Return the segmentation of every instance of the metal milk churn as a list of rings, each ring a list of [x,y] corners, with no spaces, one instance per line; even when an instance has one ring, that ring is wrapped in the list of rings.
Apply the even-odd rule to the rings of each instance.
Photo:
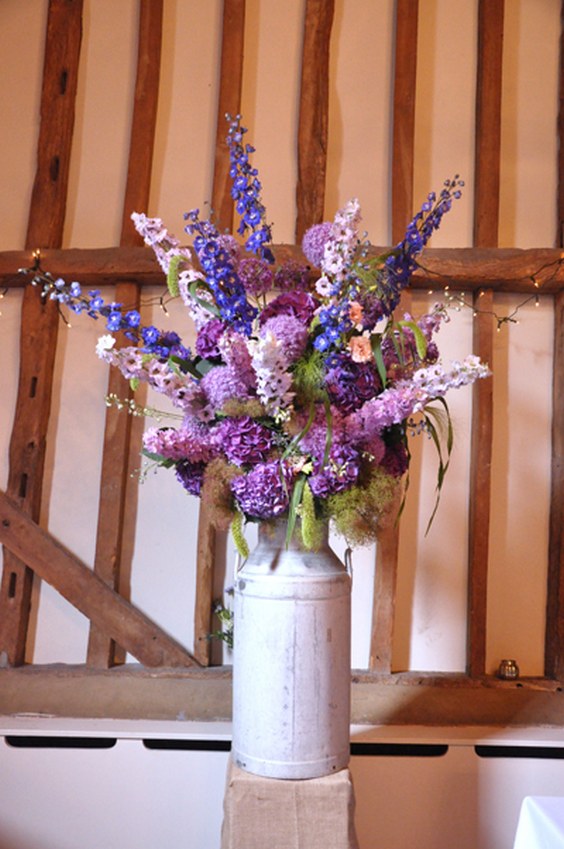
[[[348,571],[326,542],[318,552],[303,549],[300,533],[286,548],[286,522],[261,525],[258,544],[237,574],[234,599],[233,700],[233,733],[232,756],[234,763],[243,769],[262,776],[283,779],[305,779],[329,774],[347,766],[350,752],[350,630],[351,578]]]

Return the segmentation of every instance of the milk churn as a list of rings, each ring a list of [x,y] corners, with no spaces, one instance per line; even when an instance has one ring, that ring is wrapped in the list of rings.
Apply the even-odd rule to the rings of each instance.
[[[305,550],[298,533],[286,548],[286,522],[261,525],[257,546],[236,576],[234,602],[233,698],[233,735],[232,756],[234,763],[243,769],[262,776],[283,779],[303,779],[326,775],[348,766],[350,750],[350,630],[351,576],[327,542],[316,552]]]

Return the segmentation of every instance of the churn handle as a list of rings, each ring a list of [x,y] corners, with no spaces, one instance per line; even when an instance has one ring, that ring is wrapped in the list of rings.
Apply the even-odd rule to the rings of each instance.
[[[352,579],[353,575],[352,564],[352,549],[348,546],[344,553],[344,564],[347,572]]]

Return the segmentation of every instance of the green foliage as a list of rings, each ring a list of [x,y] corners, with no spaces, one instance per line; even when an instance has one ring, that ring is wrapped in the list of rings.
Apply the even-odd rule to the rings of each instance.
[[[240,511],[236,511],[231,522],[231,533],[237,552],[244,561],[249,555],[249,548],[243,532],[244,524],[244,519],[243,515]]]
[[[170,294],[173,298],[179,296],[179,288],[178,284],[179,276],[179,267],[183,259],[183,257],[179,255],[174,255],[170,258],[167,276],[167,287]]]
[[[400,488],[398,479],[377,468],[364,486],[356,486],[348,490],[329,496],[327,500],[327,510],[337,532],[344,537],[350,547],[365,545],[376,540],[385,520],[389,519]]]
[[[323,386],[325,375],[324,361],[323,354],[318,351],[313,351],[303,356],[295,365],[293,375],[293,384],[298,398],[308,401],[323,400],[325,393]]]
[[[300,510],[302,538],[303,543],[306,548],[314,551],[319,549],[323,541],[325,523],[316,517],[314,496],[307,482],[304,485]]]

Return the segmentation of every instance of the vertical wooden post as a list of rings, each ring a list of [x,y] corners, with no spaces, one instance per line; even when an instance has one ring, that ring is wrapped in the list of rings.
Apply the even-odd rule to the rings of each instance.
[[[475,183],[474,240],[475,247],[496,247],[498,243],[500,167],[501,110],[504,0],[480,0],[478,30],[478,60],[476,110]],[[485,675],[486,647],[487,582],[489,545],[491,469],[493,426],[493,401],[492,380],[478,382],[473,389],[473,404],[470,483],[467,672],[472,676]],[[493,350],[493,322],[487,313],[493,311],[493,294],[492,289],[474,293],[474,302],[477,312],[474,321],[474,352],[492,366]]]
[[[227,128],[225,114],[236,115],[240,109],[242,86],[245,17],[245,0],[224,0],[222,48],[216,138],[215,162],[212,195],[212,205],[219,230],[233,229],[233,203],[230,191],[229,166],[229,152],[226,142]],[[196,591],[194,628],[194,656],[200,664],[207,666],[211,661],[209,635],[211,630],[213,598],[214,570],[217,540],[210,505],[200,500],[198,530]]]
[[[418,25],[418,0],[398,0],[396,5],[394,69],[392,173],[392,240],[394,244],[401,240],[413,213],[413,182],[415,151],[415,103]],[[373,596],[372,626],[369,661],[370,670],[389,675],[392,668],[392,651],[396,596],[399,542],[399,524],[393,523],[383,530],[378,544]],[[401,301],[402,310],[410,310],[411,294],[407,291],[403,291]]]
[[[552,463],[551,480],[551,502],[549,536],[547,600],[545,651],[545,674],[564,682],[564,292],[560,292],[555,298],[553,377]],[[560,62],[558,132],[558,223],[556,245],[564,249],[564,1],[561,10]]]
[[[327,152],[330,41],[334,11],[334,0],[306,0],[302,59],[298,138],[298,181],[296,195],[297,206],[296,241],[300,244],[305,231],[310,227],[323,221],[324,211]]]
[[[61,247],[65,214],[82,28],[82,0],[49,0],[41,103],[41,115],[37,154],[37,164],[26,238],[27,250]],[[35,521],[39,520],[41,503],[47,427],[49,419],[58,323],[58,312],[54,302],[42,304],[37,289],[29,287],[25,290],[22,310],[19,382],[14,424],[10,445],[10,467],[7,491]],[[0,591],[0,665],[20,665],[24,663],[31,600],[32,572],[21,560],[6,549]]]
[[[148,206],[157,112],[162,32],[163,0],[140,0],[137,70],[127,178],[122,219],[121,246],[126,247],[141,244],[142,240],[135,231],[130,216],[133,211],[145,211]],[[118,589],[119,584],[131,434],[131,418],[127,413],[112,407],[106,413],[94,571],[113,589]],[[115,643],[95,625],[91,623],[87,653],[87,665],[107,668],[115,662]],[[139,308],[140,288],[136,283],[116,281],[115,301],[134,309]],[[121,398],[130,398],[132,393],[128,383],[115,368],[109,372],[108,394],[114,394]]]

